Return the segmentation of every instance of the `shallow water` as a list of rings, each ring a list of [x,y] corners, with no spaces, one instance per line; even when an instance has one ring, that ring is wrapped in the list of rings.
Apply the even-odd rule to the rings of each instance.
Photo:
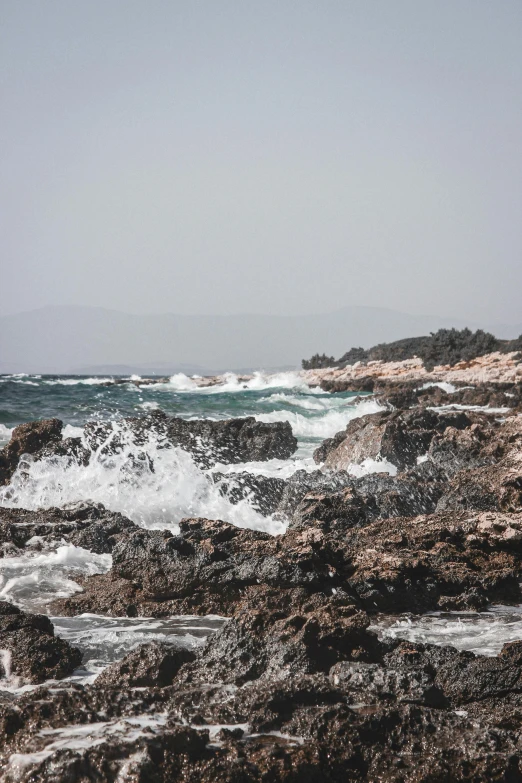
[[[467,650],[481,655],[494,656],[499,654],[504,644],[522,639],[522,607],[495,606],[484,612],[438,612],[420,616],[404,616],[396,618],[382,618],[371,627],[382,637],[407,640],[408,641],[452,646],[460,650]]]

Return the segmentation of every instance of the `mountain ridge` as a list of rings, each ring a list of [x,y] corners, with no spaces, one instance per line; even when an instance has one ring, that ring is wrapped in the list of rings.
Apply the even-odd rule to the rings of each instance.
[[[101,368],[110,375],[112,367],[124,366],[138,371],[156,367],[166,374],[182,371],[204,374],[227,369],[282,368],[299,367],[302,358],[318,351],[339,356],[353,345],[368,347],[380,342],[424,335],[443,327],[483,328],[501,338],[515,338],[522,332],[522,324],[491,324],[460,319],[408,314],[386,308],[348,306],[332,312],[307,315],[285,315],[243,314],[223,315],[133,314],[102,307],[57,305],[0,317],[0,372],[77,373],[86,368]]]

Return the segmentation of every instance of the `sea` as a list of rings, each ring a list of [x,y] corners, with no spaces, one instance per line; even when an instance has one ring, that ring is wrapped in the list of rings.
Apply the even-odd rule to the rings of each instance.
[[[99,446],[86,467],[75,464],[66,456],[37,461],[26,458],[9,485],[0,488],[0,506],[35,510],[83,502],[101,503],[110,510],[120,512],[144,528],[165,528],[177,533],[179,521],[186,516],[224,520],[240,527],[256,529],[276,536],[286,531],[285,519],[262,515],[251,497],[234,504],[223,497],[209,475],[210,471],[232,474],[243,472],[288,478],[298,470],[318,470],[312,453],[323,440],[344,429],[350,420],[383,409],[371,395],[326,392],[309,386],[297,371],[270,374],[259,371],[247,380],[228,372],[219,386],[199,387],[197,378],[180,374],[142,384],[139,376],[0,375],[0,447],[7,443],[15,426],[24,422],[56,416],[64,422],[63,437],[82,437],[84,424],[92,420],[111,422],[111,431],[126,443],[125,417],[143,416],[157,410],[186,419],[222,419],[252,416],[263,422],[289,422],[298,441],[298,450],[290,459],[215,466],[205,471],[182,449],[163,449],[152,432],[143,449],[148,458],[137,463],[131,457],[131,442],[116,455],[107,453]],[[56,633],[82,649],[85,663],[70,679],[77,682],[91,683],[104,667],[144,641],[161,640],[196,648],[225,621],[221,617],[112,618],[95,615],[53,617],[50,604],[58,597],[66,597],[81,589],[77,578],[111,570],[111,555],[99,555],[59,540],[43,549],[40,541],[30,541],[23,554],[0,559],[0,599],[10,601],[27,611],[50,614]],[[437,613],[420,617],[410,616],[377,619],[375,628],[381,635],[445,644],[488,655],[498,654],[504,642],[522,638],[522,609],[499,607],[483,613]],[[368,460],[349,469],[355,477],[374,472],[397,473],[394,465],[381,460]],[[22,691],[33,687],[7,678],[0,688]]]

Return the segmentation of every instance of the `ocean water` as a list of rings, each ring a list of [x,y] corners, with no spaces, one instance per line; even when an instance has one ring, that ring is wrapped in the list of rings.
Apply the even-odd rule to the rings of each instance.
[[[198,388],[193,378],[178,374],[167,381],[137,387],[130,378],[123,383],[111,384],[111,378],[25,375],[0,376],[0,446],[9,440],[13,427],[23,422],[50,417],[60,418],[65,424],[63,437],[82,437],[84,423],[93,420],[106,420],[125,445],[117,455],[106,455],[101,447],[92,453],[88,467],[79,466],[66,457],[37,461],[24,459],[9,486],[0,488],[0,506],[39,509],[85,501],[102,503],[110,510],[119,511],[143,527],[177,529],[181,518],[194,515],[224,521],[278,535],[286,529],[285,519],[262,515],[251,497],[234,505],[222,496],[209,474],[214,471],[227,473],[229,479],[241,471],[287,478],[297,470],[317,470],[312,454],[318,444],[345,428],[350,419],[382,410],[372,396],[327,393],[307,385],[298,373],[258,374],[245,383],[229,373],[221,386]],[[262,422],[288,421],[298,441],[298,450],[290,459],[232,465],[217,465],[211,470],[202,470],[184,450],[163,448],[152,432],[138,459],[123,421],[124,417],[144,415],[156,409],[187,419],[220,419],[251,416]],[[98,555],[58,540],[43,550],[40,541],[30,541],[23,555],[0,559],[0,599],[13,602],[26,610],[52,614],[51,602],[80,590],[77,577],[108,571],[112,565],[110,555]],[[91,614],[76,618],[52,617],[57,633],[82,647],[85,668],[74,675],[81,682],[90,682],[103,667],[149,637],[195,647],[223,621],[218,618],[168,618],[162,621],[101,618]],[[495,614],[469,615],[465,621],[449,615],[425,618],[397,618],[378,627],[380,632],[397,637],[446,643],[491,654],[522,630],[518,616],[497,610]],[[376,471],[397,472],[394,465],[378,460],[368,460],[349,469],[356,476]],[[16,681],[12,689],[26,687]]]

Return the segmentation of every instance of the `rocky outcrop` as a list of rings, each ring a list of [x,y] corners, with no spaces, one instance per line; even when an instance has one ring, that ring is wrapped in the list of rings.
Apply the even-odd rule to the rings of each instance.
[[[62,540],[99,554],[110,553],[116,543],[138,528],[135,524],[117,512],[109,512],[100,504],[77,503],[67,507],[32,510],[0,507],[0,546],[5,554],[16,555],[32,540],[32,548],[44,548]]]
[[[327,534],[343,537],[350,528],[362,527],[376,520],[397,517],[407,517],[433,513],[444,491],[445,475],[430,463],[423,463],[422,465],[396,477],[384,473],[370,474],[359,479],[354,479],[342,489],[307,493],[292,511],[290,517],[290,528],[303,529],[310,525],[319,526]]]
[[[168,416],[160,411],[155,411],[149,416],[125,419],[116,432],[111,425],[98,422],[88,423],[84,430],[84,438],[92,450],[101,449],[107,453],[116,452],[129,443],[134,446],[143,446],[152,432],[163,448],[177,446],[189,452],[200,466],[207,468],[218,462],[231,463],[266,460],[276,458],[285,459],[291,456],[298,447],[289,422],[262,423],[252,417],[214,421],[210,420],[188,420]]]
[[[264,587],[255,587],[246,591],[244,599],[237,604],[232,618],[210,638],[195,664],[184,668],[179,676],[186,681],[219,682],[239,685],[258,678],[283,677],[327,671],[339,660],[375,660],[380,657],[381,647],[375,636],[367,631],[370,621],[368,616],[357,608],[354,601],[340,589],[336,593],[310,592],[303,589],[284,590]]]
[[[229,500],[232,504],[236,504],[243,500],[249,500],[254,507],[262,514],[266,516],[273,514],[279,509],[287,483],[284,479],[270,476],[256,475],[244,471],[232,474],[212,473],[212,479],[217,485],[221,494]]]
[[[337,568],[342,574],[347,556],[335,541],[331,543],[320,529],[293,530],[280,537],[210,520],[181,520],[179,536],[168,531],[140,530],[122,540],[113,550],[113,566],[110,574],[98,575],[85,580],[83,592],[55,603],[54,611],[66,614],[89,612],[130,615],[151,613],[157,616],[184,613],[229,615],[248,587],[261,584],[281,588],[304,588],[313,592],[331,589],[340,583]]]
[[[372,384],[387,382],[399,384],[414,382],[420,386],[426,383],[448,383],[466,386],[488,384],[519,384],[522,377],[521,353],[519,349],[504,353],[496,351],[473,359],[459,361],[453,365],[439,365],[428,371],[421,358],[385,361],[381,359],[364,362],[359,361],[342,368],[315,369],[301,372],[301,377],[312,386],[320,386],[328,391],[359,391],[366,385],[369,391]]]
[[[327,439],[313,454],[316,462],[325,464],[327,468],[343,470],[354,464],[360,463],[367,459],[381,459],[390,462],[399,470],[416,465],[418,458],[426,454],[436,433],[444,432],[448,427],[455,429],[463,429],[471,425],[472,421],[464,412],[439,414],[425,409],[414,409],[410,411],[386,411],[361,417],[350,421],[345,430],[339,433],[331,439]]]
[[[9,442],[0,452],[0,485],[8,483],[18,464],[20,457],[25,454],[31,455],[36,453],[45,447],[60,442],[63,425],[59,419],[49,419],[21,424],[14,428]]]
[[[126,655],[123,659],[115,662],[102,672],[96,680],[96,687],[110,688],[145,687],[157,687],[162,688],[171,685],[179,670],[184,664],[194,661],[196,657],[195,653],[186,648],[182,648],[156,642],[152,642],[140,646]]]
[[[117,544],[113,550],[112,573],[87,578],[83,592],[55,603],[54,612],[66,614],[92,613],[156,616],[183,613],[207,613],[230,615],[249,589],[261,585],[282,590],[300,588],[311,594],[331,594],[332,590],[345,592],[358,607],[370,612],[426,611],[447,608],[470,609],[482,608],[489,602],[516,602],[522,600],[519,584],[522,573],[522,516],[518,514],[455,512],[406,518],[398,517],[375,521],[362,527],[342,525],[342,535],[336,535],[336,524],[310,520],[308,524],[277,537],[207,520],[183,520],[180,536],[168,532],[139,530]]]
[[[41,683],[49,679],[60,679],[70,674],[81,664],[82,656],[79,650],[73,647],[66,641],[55,637],[53,626],[49,618],[42,615],[28,615],[13,605],[0,601],[0,674],[5,682],[15,678],[22,682]],[[2,685],[2,680],[0,680],[0,690]]]
[[[219,614],[204,645],[190,650],[156,642],[142,645],[108,667],[91,686],[66,683],[27,694],[0,693],[0,778],[8,782],[94,780],[103,783],[152,780],[156,783],[329,783],[375,781],[402,783],[522,782],[520,719],[522,712],[522,641],[506,645],[498,657],[485,657],[447,647],[401,641],[375,632],[374,614],[444,610],[484,610],[490,602],[522,604],[522,418],[511,415],[504,420],[468,412],[439,412],[420,407],[366,417],[320,447],[319,458],[332,466],[284,480],[246,474],[213,474],[218,487],[233,503],[252,497],[262,512],[288,518],[288,532],[275,536],[206,519],[183,519],[179,532],[143,529],[95,504],[39,512],[0,509],[0,540],[7,554],[49,545],[58,538],[112,556],[112,571],[80,580],[84,591],[55,603],[53,613],[71,615],[87,612],[117,616],[163,617],[180,614]],[[256,457],[283,436],[231,422],[215,429],[160,416],[129,420],[126,435],[114,429],[112,442],[101,424],[88,430],[91,447],[108,452],[131,445],[130,454],[140,459],[152,425],[156,442],[165,447],[180,445],[202,463]],[[36,682],[62,676],[79,662],[79,652],[53,636],[51,622],[0,603],[0,659],[17,675]],[[399,467],[397,475],[378,473],[356,478],[338,467],[378,455]],[[64,442],[52,441],[33,454],[51,453]],[[392,391],[416,403],[414,388]],[[218,449],[204,462],[202,445]],[[424,390],[432,402],[447,392]],[[195,425],[192,439],[184,424]]]

